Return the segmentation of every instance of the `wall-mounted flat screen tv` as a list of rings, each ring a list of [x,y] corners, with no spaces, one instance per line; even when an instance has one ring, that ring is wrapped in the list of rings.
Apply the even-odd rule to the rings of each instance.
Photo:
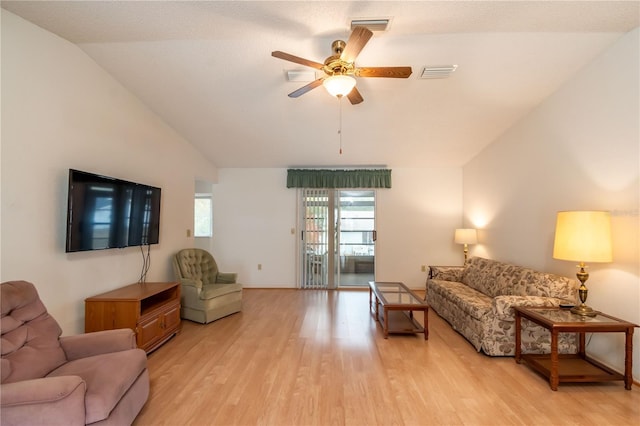
[[[81,171],[69,169],[69,179],[66,242],[66,252],[71,252],[117,248],[155,244],[159,242],[161,188],[160,188]]]

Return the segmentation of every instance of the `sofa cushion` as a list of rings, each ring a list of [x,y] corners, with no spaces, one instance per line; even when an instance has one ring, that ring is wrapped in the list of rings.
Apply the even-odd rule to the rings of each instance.
[[[429,290],[429,298],[432,293],[436,293],[449,302],[454,305],[466,314],[478,320],[482,319],[491,309],[492,298],[489,297],[477,291],[462,283],[440,280],[431,280]]]
[[[498,292],[495,296],[503,295],[553,297],[568,300],[575,301],[577,284],[574,280],[568,278],[519,266],[505,264],[499,275],[495,278],[497,282],[495,287]]]
[[[465,266],[462,276],[462,283],[488,296],[493,297],[500,295],[504,284],[497,281],[496,277],[500,276],[507,265],[503,263],[494,260],[477,257],[471,257]]]
[[[532,271],[521,279],[524,284],[524,293],[528,295],[532,294],[536,294],[540,296],[552,297],[569,301],[576,302],[577,298],[577,294],[578,284],[577,280],[548,273]]]
[[[576,281],[568,278],[498,261],[476,257],[471,257],[465,266],[462,276],[463,283],[491,297],[503,295],[553,297],[571,301],[575,301],[577,285]]]
[[[85,396],[86,420],[87,424],[106,419],[135,381],[146,368],[146,353],[140,349],[131,349],[125,351],[103,354],[71,361],[63,365],[50,373],[48,377],[69,376],[80,376],[86,383],[87,390]]]
[[[4,282],[2,286],[0,324],[1,340],[0,345],[2,357],[2,371],[1,378],[2,384],[43,377],[66,361],[65,354],[59,343],[58,339],[62,331],[55,319],[48,314],[33,284],[24,281]]]

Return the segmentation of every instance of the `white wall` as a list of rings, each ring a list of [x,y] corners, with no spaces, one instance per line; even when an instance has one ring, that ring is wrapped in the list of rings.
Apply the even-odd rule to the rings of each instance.
[[[66,335],[84,331],[84,298],[137,281],[142,264],[140,249],[134,248],[65,254],[64,250],[68,169],[75,168],[162,187],[160,244],[152,246],[148,281],[173,279],[168,258],[178,249],[193,246],[193,238],[186,238],[186,230],[192,228],[194,183],[197,176],[215,182],[217,170],[179,136],[76,46],[2,9],[2,72],[1,267],[0,279],[4,281],[21,279],[33,282],[50,312],[59,322]]]
[[[220,169],[218,183],[213,185],[214,225],[212,251],[221,270],[240,274],[238,280],[248,287],[296,287],[296,253],[299,234],[296,212],[296,189],[286,189],[287,169]],[[462,248],[453,244],[453,230],[462,224],[462,169],[404,169],[392,167],[392,189],[378,189],[377,209],[376,280],[402,281],[412,288],[423,289],[427,273],[421,271],[421,265],[438,264],[462,264]],[[262,264],[262,270],[258,270],[258,264]]]
[[[221,271],[238,273],[238,281],[248,287],[295,287],[296,210],[296,190],[286,189],[286,169],[220,169],[217,183],[213,185],[213,236],[212,253],[216,260]],[[258,264],[262,264],[262,269],[258,271]]]
[[[640,325],[640,263],[639,241],[640,177],[639,34],[638,28],[622,38],[535,110],[464,167],[464,207],[466,224],[480,228],[479,236],[480,244],[471,248],[472,254],[508,261],[571,277],[577,272],[572,262],[553,260],[552,251],[556,212],[562,210],[610,210],[612,214],[612,228],[614,244],[614,262],[609,264],[590,264],[588,306]],[[623,334],[594,335],[587,349],[596,357],[622,371],[624,344]],[[633,362],[636,381],[640,378],[640,333],[635,333]]]
[[[462,247],[453,243],[454,230],[462,226],[462,170],[458,168],[442,168],[406,169],[392,167],[392,189],[378,191],[377,214],[378,241],[376,245],[376,279],[380,281],[402,281],[411,288],[424,290],[429,265],[462,265],[463,261]],[[421,265],[427,266],[427,271],[421,272]]]

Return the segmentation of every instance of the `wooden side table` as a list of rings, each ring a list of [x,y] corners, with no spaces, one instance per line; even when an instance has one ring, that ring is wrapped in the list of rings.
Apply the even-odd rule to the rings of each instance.
[[[634,329],[637,325],[599,312],[595,317],[587,317],[574,314],[567,309],[555,308],[513,307],[515,311],[516,337],[515,360],[518,364],[524,361],[532,368],[548,378],[552,390],[557,390],[559,383],[568,382],[595,382],[617,380],[624,380],[626,390],[631,390],[633,381],[632,374],[632,341]],[[585,333],[601,333],[604,332],[625,332],[625,370],[623,375],[617,372],[599,362],[588,357],[585,348]],[[551,334],[551,354],[521,354],[521,321],[522,317],[549,330]],[[579,333],[579,347],[577,354],[558,354],[558,333]]]

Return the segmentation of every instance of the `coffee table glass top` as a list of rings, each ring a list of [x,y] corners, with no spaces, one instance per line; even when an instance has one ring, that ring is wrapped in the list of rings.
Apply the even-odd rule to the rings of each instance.
[[[382,303],[389,304],[416,305],[423,305],[426,303],[421,299],[419,298],[402,283],[398,282],[369,282],[369,284],[372,289],[380,298],[384,299]]]

